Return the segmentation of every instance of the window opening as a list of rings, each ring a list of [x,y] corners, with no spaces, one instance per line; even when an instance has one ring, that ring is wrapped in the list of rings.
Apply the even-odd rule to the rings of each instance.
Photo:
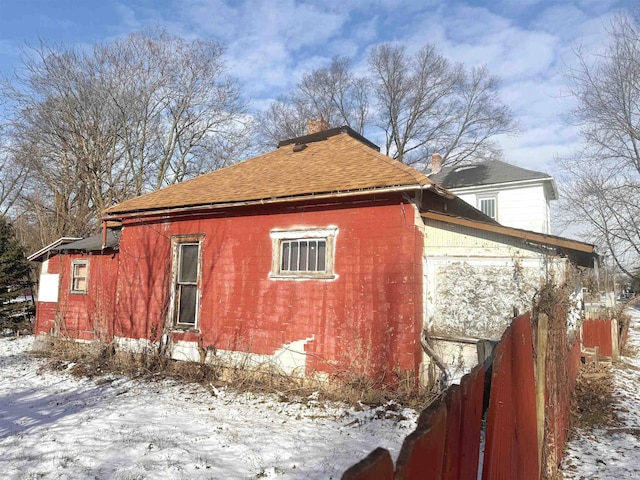
[[[333,255],[337,228],[283,231],[272,231],[271,235],[273,243],[273,255],[272,270],[270,276],[274,278],[334,278]]]
[[[175,279],[175,307],[174,316],[176,325],[189,326],[195,327],[197,322],[198,312],[199,283],[200,243],[190,242],[176,243],[176,261],[175,266],[176,270]]]
[[[83,260],[81,261],[74,261],[72,264],[72,272],[71,293],[86,293],[88,285],[88,261]]]
[[[497,216],[496,213],[496,198],[485,198],[480,200],[480,210],[486,215],[495,220]]]

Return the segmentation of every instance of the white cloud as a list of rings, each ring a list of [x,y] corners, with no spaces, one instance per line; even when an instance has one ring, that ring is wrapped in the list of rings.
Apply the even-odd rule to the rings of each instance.
[[[299,76],[300,65],[317,67],[321,62],[309,62],[316,49],[322,50],[322,45],[333,45],[323,52],[328,58],[339,52],[340,45],[333,43],[348,19],[348,12],[344,9],[330,11],[314,5],[298,3],[293,0],[260,2],[254,1],[237,2],[232,6],[221,0],[184,0],[180,6],[181,17],[205,37],[215,38],[228,46],[229,65],[233,67],[233,73],[241,78],[249,95],[261,97],[268,95],[274,90],[286,91],[292,87]],[[357,45],[349,44],[349,52],[357,51]]]
[[[453,60],[470,65],[485,64],[502,79],[501,95],[523,129],[520,137],[500,137],[506,159],[529,168],[547,171],[555,156],[567,154],[579,141],[576,129],[562,122],[573,101],[565,95],[569,89],[561,72],[576,59],[572,50],[579,42],[588,50],[602,48],[614,7],[632,0],[580,0],[576,2],[552,2],[540,0],[505,0],[484,4],[467,2],[374,0],[363,2],[347,0],[327,0],[321,4],[291,0],[247,0],[235,2],[220,0],[178,0],[168,9],[158,11],[144,10],[140,5],[118,6],[118,12],[124,29],[161,21],[174,33],[192,38],[215,39],[228,46],[228,62],[233,74],[240,78],[255,108],[264,108],[269,100],[289,91],[304,73],[327,64],[333,55],[353,56],[355,72],[364,74],[368,49],[379,41],[398,41],[404,43],[411,53],[426,43],[434,44],[441,53]]]

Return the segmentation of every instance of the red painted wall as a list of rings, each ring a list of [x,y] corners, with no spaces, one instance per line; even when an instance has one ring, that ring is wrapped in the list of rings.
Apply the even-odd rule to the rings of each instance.
[[[111,339],[113,334],[112,326],[114,321],[116,285],[119,257],[117,253],[107,253],[103,254],[71,254],[61,255],[61,270],[58,309],[63,320],[60,335],[86,340],[97,339],[107,341]],[[74,260],[87,260],[89,264],[87,290],[86,294],[71,293],[71,265]]]
[[[60,336],[86,340],[98,339],[107,341],[112,339],[115,308],[115,298],[118,267],[118,253],[92,255],[86,254],[71,254],[57,255],[49,260],[48,273],[60,275],[58,303],[39,302],[37,306],[36,325],[35,333],[48,333],[56,327],[56,315],[60,318],[59,331]],[[86,294],[70,293],[71,271],[72,261],[77,259],[89,260],[88,289]]]
[[[175,337],[199,342],[202,347],[213,346],[219,349],[271,354],[291,342],[314,337],[306,345],[307,369],[336,374],[346,369],[378,374],[386,372],[390,381],[395,368],[417,372],[422,353],[419,341],[422,324],[422,270],[423,236],[414,224],[414,208],[397,197],[349,204],[337,203],[321,206],[269,207],[230,211],[235,216],[197,216],[159,220],[125,220],[121,236],[115,335],[137,338],[158,336],[168,315],[171,284],[171,236],[181,234],[203,234],[200,325],[198,334],[179,335]],[[272,242],[269,233],[274,229],[319,228],[337,226],[334,270],[338,277],[333,280],[269,280],[272,258]]]

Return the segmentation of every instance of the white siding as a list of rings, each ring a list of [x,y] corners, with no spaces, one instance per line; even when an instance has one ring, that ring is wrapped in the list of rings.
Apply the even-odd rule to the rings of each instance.
[[[549,203],[546,198],[543,184],[499,189],[494,188],[485,190],[476,189],[473,193],[463,192],[457,192],[455,188],[451,190],[463,200],[476,208],[480,208],[479,199],[494,196],[497,200],[497,221],[503,225],[516,228],[544,233],[550,233],[550,214]]]

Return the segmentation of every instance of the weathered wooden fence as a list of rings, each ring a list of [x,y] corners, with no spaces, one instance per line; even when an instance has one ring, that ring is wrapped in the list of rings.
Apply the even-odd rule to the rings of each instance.
[[[599,347],[599,355],[617,359],[618,353],[620,333],[618,327],[618,322],[614,319],[590,319],[584,321],[582,325],[582,340],[584,348],[590,348]]]
[[[487,366],[478,366],[462,379],[462,384],[449,387],[444,395],[421,413],[416,430],[405,439],[395,466],[388,451],[378,448],[367,457],[347,470],[341,478],[348,480],[477,479],[481,464],[481,477],[487,479],[526,479],[551,478],[556,472],[568,431],[570,399],[575,383],[581,358],[580,335],[568,337],[564,313],[560,311],[551,315],[539,314],[532,320],[529,314],[516,318],[504,333],[495,350],[493,363]],[[484,449],[481,453],[481,419],[483,415],[483,397],[485,393],[485,367],[489,375],[489,403],[487,407]]]
[[[433,403],[420,414],[416,430],[405,439],[394,471],[393,463],[387,450],[378,448],[362,461],[347,470],[342,478],[352,480],[362,480],[369,479],[384,480],[396,478],[408,479],[419,478],[476,478],[480,451],[480,442],[485,376],[485,368],[479,365],[462,378],[460,385],[451,385],[441,399]]]
[[[533,479],[538,477],[538,446],[536,412],[536,391],[531,323],[529,314],[517,318],[505,332],[496,349],[493,365],[493,371],[487,420],[483,478],[496,479]]]

